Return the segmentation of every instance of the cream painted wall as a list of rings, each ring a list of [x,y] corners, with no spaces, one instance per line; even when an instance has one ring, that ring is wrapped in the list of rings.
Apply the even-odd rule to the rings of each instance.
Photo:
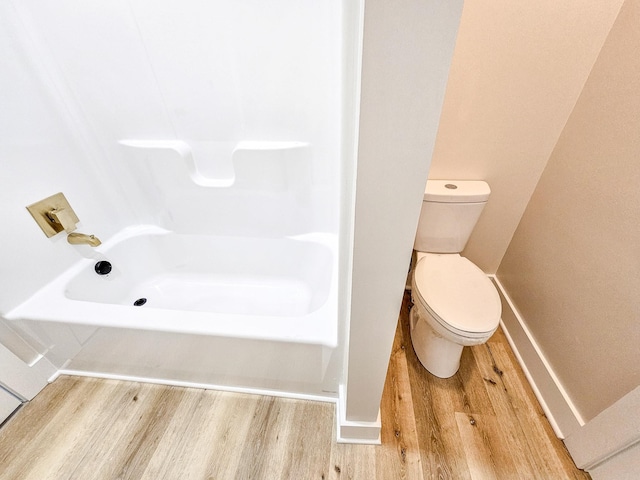
[[[492,188],[492,195],[464,253],[488,274],[496,271],[532,193],[619,10],[623,0],[581,0],[524,2],[465,0],[464,7],[434,154],[429,177],[437,179],[486,179]]]
[[[498,275],[567,393],[586,421],[591,419],[640,384],[640,188],[640,41],[640,0],[626,0],[552,154],[498,271]]]

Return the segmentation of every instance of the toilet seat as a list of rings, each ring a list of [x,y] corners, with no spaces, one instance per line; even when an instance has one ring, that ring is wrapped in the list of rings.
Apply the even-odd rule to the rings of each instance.
[[[417,263],[414,274],[414,298],[418,299],[424,309],[445,329],[464,338],[482,338],[495,331],[499,323],[501,315],[501,302],[496,289],[490,280],[477,266],[467,259],[457,254],[425,254]]]

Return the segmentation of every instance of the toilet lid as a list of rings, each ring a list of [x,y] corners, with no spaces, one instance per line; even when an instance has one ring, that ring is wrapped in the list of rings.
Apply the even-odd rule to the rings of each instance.
[[[434,313],[439,317],[445,327],[448,325],[462,332],[477,333],[494,331],[499,322],[501,314],[501,302],[496,289],[487,276],[474,264],[465,258],[458,255],[446,254],[441,255],[433,254],[428,254],[417,263],[415,270],[415,284],[419,299]]]

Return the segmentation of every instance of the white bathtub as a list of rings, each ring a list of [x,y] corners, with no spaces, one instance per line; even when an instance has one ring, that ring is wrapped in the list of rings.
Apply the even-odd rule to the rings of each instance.
[[[289,238],[243,238],[177,234],[155,227],[133,227],[123,231],[93,251],[84,246],[79,248],[94,257],[83,259],[6,316],[39,343],[43,353],[65,373],[135,379],[163,383],[249,391],[256,390],[291,396],[335,397],[337,389],[338,342],[335,238],[327,234],[312,234]],[[108,275],[98,275],[93,267],[100,260],[109,260],[113,268]],[[135,306],[134,301],[145,298],[144,306]]]

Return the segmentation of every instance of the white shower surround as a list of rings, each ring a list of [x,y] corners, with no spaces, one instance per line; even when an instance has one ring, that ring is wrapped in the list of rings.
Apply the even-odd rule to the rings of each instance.
[[[94,180],[99,179],[105,209],[114,208],[108,221],[96,210],[86,210],[68,186],[64,190],[82,220],[78,230],[97,235],[105,243],[95,250],[52,240],[60,249],[76,249],[77,261],[4,316],[24,332],[32,346],[64,372],[103,376],[336,399],[342,371],[346,326],[338,323],[338,237],[343,153],[353,149],[344,147],[345,130],[355,130],[355,111],[344,110],[345,85],[355,85],[355,79],[344,79],[345,47],[343,18],[342,1],[281,0],[275,4],[258,0],[234,1],[116,0],[104,3],[63,0],[53,5],[28,0],[13,3],[14,24],[35,55],[41,81],[65,107],[78,139],[93,154],[86,160]],[[114,271],[103,279],[91,267],[102,254],[114,264]],[[149,298],[143,308],[130,305],[136,296]]]

